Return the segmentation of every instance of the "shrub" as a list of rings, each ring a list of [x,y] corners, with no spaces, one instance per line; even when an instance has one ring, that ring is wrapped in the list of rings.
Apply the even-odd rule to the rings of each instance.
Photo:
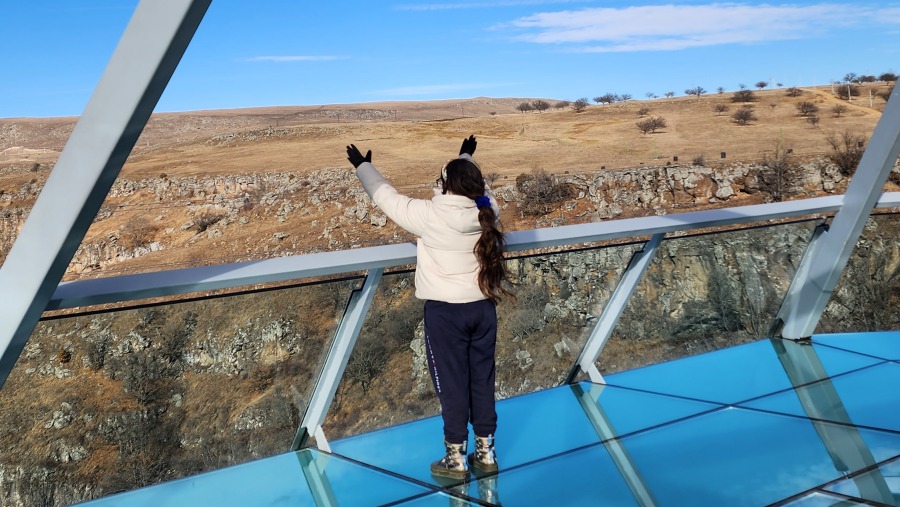
[[[761,81],[763,80],[756,82],[755,85],[756,87],[761,90],[767,87],[768,85],[769,84],[765,81]]]
[[[832,108],[832,113],[833,113],[835,117],[839,117],[848,110],[847,106],[846,106],[842,104],[835,104]]]
[[[524,214],[534,216],[546,214],[558,208],[557,204],[572,197],[573,193],[569,185],[558,182],[556,178],[542,169],[535,169],[529,174],[520,174],[516,179],[516,186],[520,194],[519,206]]]
[[[747,125],[747,124],[758,119],[755,115],[752,106],[743,106],[733,113],[732,117],[737,124],[741,126]]]
[[[855,135],[846,130],[840,134],[832,133],[825,138],[832,150],[828,157],[830,161],[836,165],[840,171],[842,175],[849,177],[854,173],[860,161],[865,150],[865,137],[859,135]]]
[[[700,166],[702,167],[706,165],[706,161],[704,155],[702,154],[697,154],[692,160],[692,165],[696,166]]]
[[[645,107],[641,107],[643,108],[638,109],[637,113],[640,117],[644,117],[645,116],[650,112],[650,108]]]
[[[724,104],[716,104],[714,107],[714,111],[719,115],[720,115],[728,110],[728,106]]]
[[[790,97],[796,97],[801,95],[803,91],[796,87],[791,87],[786,90],[786,95]]]
[[[817,127],[820,121],[820,117],[817,115],[811,115],[806,117],[806,121],[813,127]]]
[[[225,214],[220,211],[205,209],[199,215],[194,218],[194,227],[197,232],[201,233],[205,231],[210,227],[225,218]]]
[[[743,103],[756,101],[756,96],[752,90],[745,89],[741,89],[733,93],[732,102],[739,102]]]
[[[812,102],[808,101],[802,101],[795,105],[799,115],[803,117],[807,117],[818,113],[819,109],[817,105]]]
[[[852,97],[860,95],[860,87],[855,84],[840,84],[835,90],[834,95],[840,98],[849,100]]]
[[[516,109],[521,112],[526,112],[531,111],[534,109],[533,105],[529,102],[521,102],[517,107]]]
[[[891,94],[893,93],[894,87],[895,86],[891,85],[885,90],[883,90],[877,93],[877,96],[881,98],[886,102],[889,101]]]
[[[564,109],[571,106],[571,102],[569,101],[564,100],[556,102],[553,107],[556,109]]]

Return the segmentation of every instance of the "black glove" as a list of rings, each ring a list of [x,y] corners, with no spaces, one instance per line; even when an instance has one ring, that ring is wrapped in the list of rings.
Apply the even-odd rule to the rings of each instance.
[[[367,162],[371,163],[372,157],[372,153],[370,149],[364,158],[357,147],[353,143],[347,147],[347,151],[348,159],[354,167],[354,168],[358,168],[363,162]]]
[[[459,153],[460,155],[465,154],[472,156],[476,149],[477,142],[474,135],[470,135],[470,138],[464,139]]]

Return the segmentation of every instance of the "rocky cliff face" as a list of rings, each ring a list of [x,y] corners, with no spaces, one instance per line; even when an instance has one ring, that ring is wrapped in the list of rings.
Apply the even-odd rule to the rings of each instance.
[[[298,426],[337,323],[356,280],[350,280],[42,321],[0,394],[0,440],[7,451],[0,455],[0,493],[3,505],[62,505],[286,451]],[[597,365],[607,373],[763,338],[816,223],[802,222],[666,240],[625,312]],[[567,374],[629,260],[640,245],[625,244],[525,256],[509,260],[518,297],[499,306],[498,396],[507,397],[559,384]],[[411,273],[386,274],[325,424],[326,434],[333,439],[437,413],[437,406],[424,365],[420,302],[414,299]],[[114,197],[143,192],[195,206],[216,206],[222,216],[199,233],[230,235],[250,209],[270,221],[291,220],[295,215],[319,221],[320,239],[335,247],[360,241],[350,231],[363,226],[390,239],[395,233],[358,188],[351,187],[345,171],[323,171],[303,181],[284,175],[169,181],[161,179],[117,183]],[[727,170],[692,167],[665,167],[561,178],[576,191],[572,211],[590,212],[594,219],[697,206],[766,193],[767,175],[761,166],[737,165]],[[898,329],[900,318],[891,310],[900,304],[900,220],[894,215],[872,219],[820,327],[821,331]],[[107,251],[96,244],[82,246],[76,265],[111,263],[124,254],[123,235],[108,237]],[[796,193],[841,186],[845,182],[811,166],[810,176],[794,187]],[[512,210],[520,196],[514,184],[499,182],[497,194]],[[553,225],[558,215],[539,218],[539,225]]]

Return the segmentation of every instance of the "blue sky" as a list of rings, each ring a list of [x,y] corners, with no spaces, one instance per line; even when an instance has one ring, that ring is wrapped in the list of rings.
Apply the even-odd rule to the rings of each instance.
[[[746,2],[605,2],[585,0],[464,0],[453,2],[374,1],[214,0],[157,108],[157,112],[281,105],[308,105],[484,97],[592,98],[607,93],[630,94],[636,99],[694,88],[735,90],[762,80],[792,86],[829,83],[849,73],[878,75],[885,72],[900,72],[900,4],[862,1],[768,3]],[[22,0],[6,2],[0,22],[4,43],[0,58],[0,118],[80,115],[138,1],[132,0]]]

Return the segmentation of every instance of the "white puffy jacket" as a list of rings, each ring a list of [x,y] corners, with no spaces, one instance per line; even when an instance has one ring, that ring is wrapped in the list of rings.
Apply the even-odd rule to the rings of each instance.
[[[417,265],[415,277],[416,297],[425,300],[434,300],[452,303],[463,303],[487,299],[478,287],[477,278],[479,265],[473,250],[482,230],[478,219],[478,210],[473,199],[453,194],[441,194],[439,189],[435,189],[435,195],[429,200],[411,198],[398,193],[371,163],[364,162],[355,171],[367,193],[385,214],[404,229],[417,236]],[[492,209],[499,218],[499,211],[495,197],[486,186],[486,195],[490,197]]]

